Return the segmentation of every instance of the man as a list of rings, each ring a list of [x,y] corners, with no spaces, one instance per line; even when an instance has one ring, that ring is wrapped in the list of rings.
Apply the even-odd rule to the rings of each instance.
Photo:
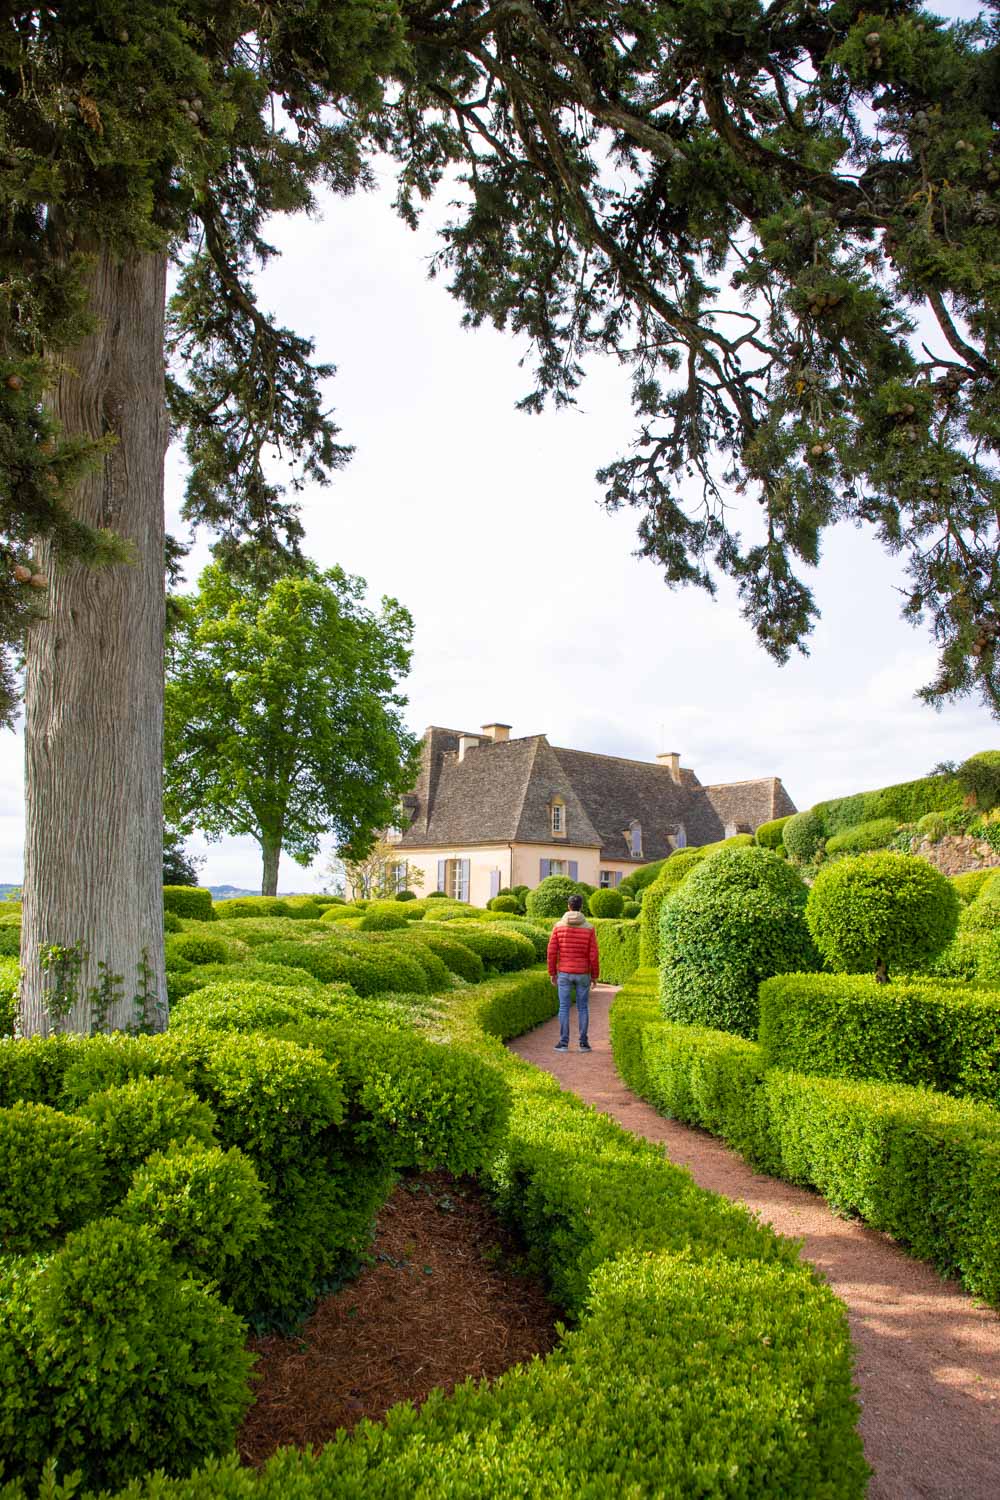
[[[586,922],[582,912],[582,896],[575,894],[569,898],[567,912],[554,927],[548,944],[547,957],[551,982],[558,986],[560,1038],[554,1050],[567,1051],[569,1043],[569,1015],[572,992],[574,988],[578,1014],[579,1046],[582,1052],[592,1051],[588,1040],[590,983],[599,979],[599,957],[595,929]]]

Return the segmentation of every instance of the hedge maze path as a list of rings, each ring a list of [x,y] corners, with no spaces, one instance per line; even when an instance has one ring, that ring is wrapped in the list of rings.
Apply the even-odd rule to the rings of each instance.
[[[552,1073],[561,1084],[638,1135],[664,1145],[670,1160],[688,1169],[699,1185],[742,1203],[780,1233],[803,1241],[803,1253],[821,1272],[848,1309],[862,1409],[860,1431],[873,1473],[869,1500],[997,1500],[1000,1495],[1000,1319],[994,1311],[977,1305],[956,1283],[942,1280],[932,1268],[911,1258],[886,1235],[833,1214],[818,1194],[755,1172],[740,1156],[706,1133],[662,1117],[624,1086],[614,1066],[608,1032],[608,1011],[615,989],[599,984],[591,991],[590,1056],[576,1051],[575,1031],[568,1054],[553,1052],[559,1024],[553,1019],[509,1044],[519,1055]]]

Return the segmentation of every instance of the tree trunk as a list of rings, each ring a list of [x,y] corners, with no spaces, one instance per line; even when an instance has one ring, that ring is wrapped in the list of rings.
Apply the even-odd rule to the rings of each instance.
[[[263,834],[261,842],[263,857],[262,895],[267,896],[276,896],[277,890],[278,871],[281,852],[282,839],[280,835]]]
[[[167,435],[163,344],[166,256],[145,254],[121,262],[98,252],[89,279],[91,307],[99,321],[96,331],[67,355],[53,395],[54,412],[67,435],[117,438],[99,469],[82,480],[72,501],[73,512],[89,524],[109,529],[131,544],[133,561],[103,568],[53,561],[47,544],[37,548],[39,568],[49,578],[45,618],[30,627],[27,645],[26,722],[26,826],[21,1023],[24,1034],[166,1025],[162,898],[162,723],[164,631],[164,544],[163,465]],[[76,950],[56,969],[43,970],[39,951],[54,945]]]

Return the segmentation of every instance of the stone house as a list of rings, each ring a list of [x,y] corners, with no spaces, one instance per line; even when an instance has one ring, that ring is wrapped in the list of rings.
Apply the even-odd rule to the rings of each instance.
[[[399,855],[390,876],[399,890],[411,883],[414,870],[422,872],[421,895],[437,890],[481,906],[502,888],[517,885],[533,887],[549,874],[565,874],[594,886],[614,887],[634,868],[665,857],[676,848],[713,842],[797,810],[777,776],[705,787],[672,751],[647,762],[552,746],[544,733],[512,739],[509,726],[492,722],[475,733],[432,726],[424,732],[420,773],[412,793],[402,799],[399,826],[387,832]]]

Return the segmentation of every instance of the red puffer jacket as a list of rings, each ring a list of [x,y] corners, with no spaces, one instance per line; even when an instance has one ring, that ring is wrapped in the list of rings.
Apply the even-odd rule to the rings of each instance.
[[[552,930],[548,946],[547,957],[549,974],[554,979],[558,973],[581,974],[589,972],[595,982],[599,977],[600,963],[595,929],[585,922],[581,914],[569,912]]]

